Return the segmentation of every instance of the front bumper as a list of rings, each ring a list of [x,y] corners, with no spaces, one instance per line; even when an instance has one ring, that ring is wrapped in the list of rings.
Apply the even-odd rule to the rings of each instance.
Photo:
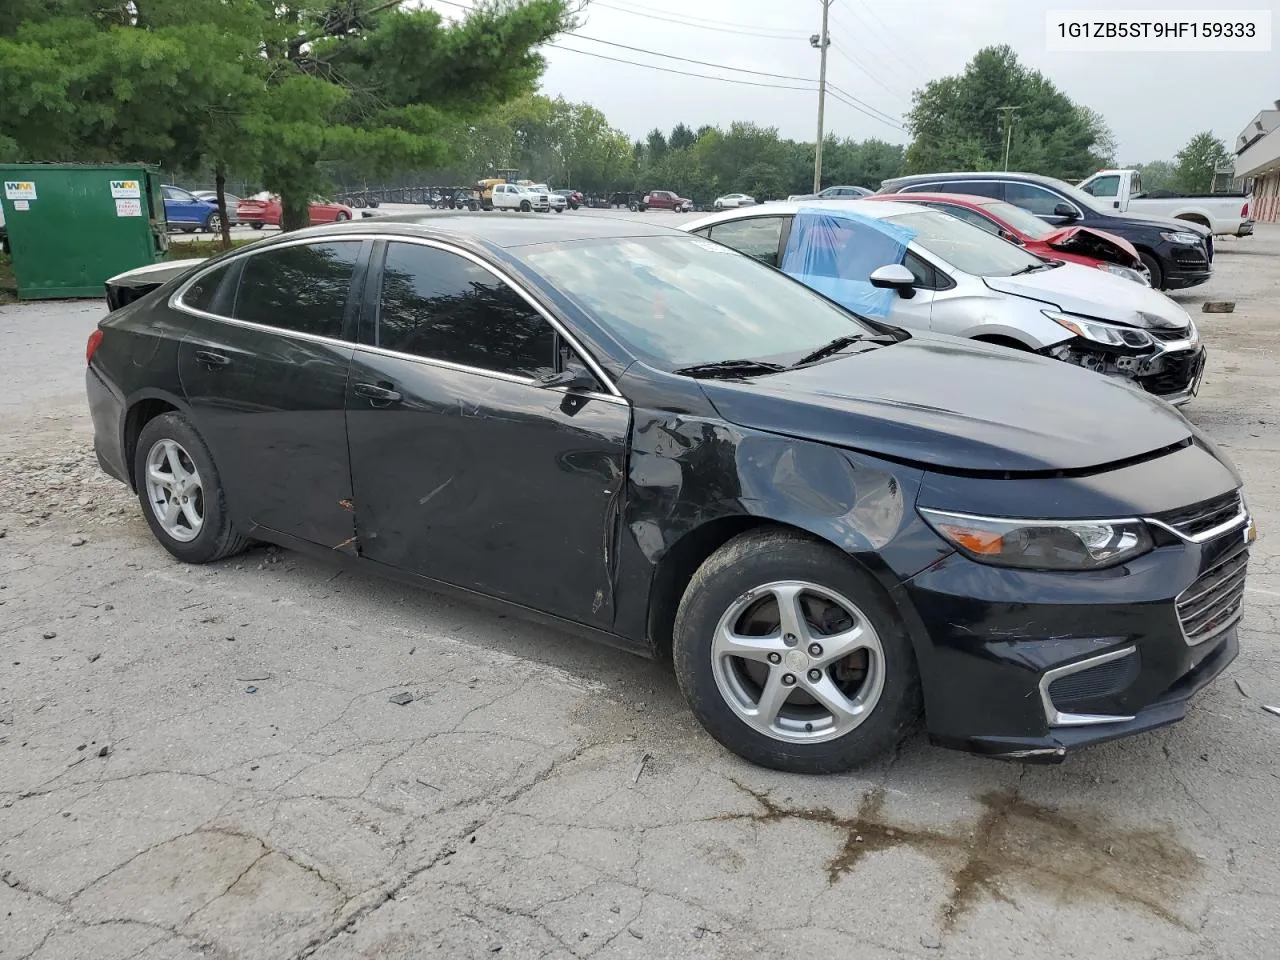
[[[1201,345],[1190,349],[1184,348],[1164,351],[1160,356],[1160,363],[1154,372],[1135,378],[1138,385],[1148,392],[1174,405],[1184,405],[1196,396],[1203,379],[1207,361],[1207,349]]]
[[[1214,256],[1212,237],[1202,246],[1178,245],[1170,244],[1160,257],[1165,289],[1183,289],[1205,283],[1212,277],[1212,263]]]
[[[926,699],[927,724],[931,739],[940,745],[1012,759],[1056,762],[1072,749],[1160,727],[1183,718],[1191,702],[1238,654],[1237,628],[1242,612],[1251,523],[1237,519],[1235,525],[1198,544],[1165,529],[1155,550],[1117,568],[1079,574],[1016,570],[984,565],[953,553],[901,585],[898,602],[917,629],[917,650]]]

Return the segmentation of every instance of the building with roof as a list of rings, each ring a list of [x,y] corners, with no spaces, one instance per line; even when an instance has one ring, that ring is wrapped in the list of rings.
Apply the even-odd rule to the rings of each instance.
[[[1280,99],[1269,109],[1264,109],[1255,116],[1236,140],[1235,176],[1238,181],[1253,180],[1253,218],[1259,222],[1276,222],[1280,217]]]

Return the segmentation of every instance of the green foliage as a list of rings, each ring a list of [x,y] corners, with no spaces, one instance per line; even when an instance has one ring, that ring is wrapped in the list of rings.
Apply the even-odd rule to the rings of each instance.
[[[1212,132],[1205,131],[1195,135],[1176,155],[1174,179],[1176,188],[1186,193],[1209,193],[1213,186],[1215,169],[1230,162],[1231,156],[1223,141],[1213,136]]]
[[[1110,161],[1115,151],[1114,138],[1098,113],[1072,102],[1038,71],[1024,67],[1009,46],[985,47],[969,62],[962,74],[932,81],[913,95],[914,105],[906,119],[914,140],[906,152],[907,172],[1002,169],[1008,128],[1001,107],[1015,107],[1008,169],[1058,176],[1078,181]]]
[[[10,0],[17,8],[0,26],[0,157],[47,160],[149,160],[178,171],[204,165],[260,177],[268,188],[281,194],[286,228],[305,224],[308,197],[325,186],[317,164],[335,160],[372,175],[442,162],[454,155],[471,116],[532,90],[545,64],[535,48],[574,23],[565,0],[483,0],[463,22],[446,27],[434,10],[406,9],[386,0],[330,0],[294,6],[248,0]]]
[[[1141,173],[1142,185],[1144,192],[1149,192],[1157,190],[1177,190],[1176,170],[1173,164],[1166,161],[1156,161],[1144,164],[1137,164],[1132,167]]]

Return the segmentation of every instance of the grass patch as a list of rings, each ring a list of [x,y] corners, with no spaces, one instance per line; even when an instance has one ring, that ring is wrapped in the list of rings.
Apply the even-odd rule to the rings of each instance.
[[[11,258],[6,254],[0,252],[0,304],[12,303],[17,301],[16,281],[12,269]]]
[[[212,257],[224,252],[220,240],[197,240],[171,243],[169,248],[165,255],[165,260],[177,260]],[[257,239],[240,238],[231,240],[231,248],[235,248],[247,245]]]

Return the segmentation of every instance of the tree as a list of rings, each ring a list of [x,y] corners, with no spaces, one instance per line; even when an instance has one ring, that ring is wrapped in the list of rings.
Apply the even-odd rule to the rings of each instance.
[[[673,129],[667,142],[670,150],[683,150],[694,145],[698,139],[698,135],[684,123],[679,123]]]
[[[566,0],[482,0],[462,22],[447,27],[431,9],[399,10],[400,0],[322,0],[298,6],[251,0],[22,0],[22,21],[5,18],[0,35],[0,150],[40,159],[149,159],[178,170],[204,161],[253,167],[282,200],[284,228],[305,225],[310,195],[325,186],[318,163],[337,160],[374,176],[410,167],[444,163],[457,153],[469,119],[504,101],[531,91],[545,64],[535,48],[575,22]]]
[[[1179,190],[1189,193],[1208,193],[1213,189],[1215,171],[1232,159],[1223,141],[1213,136],[1212,132],[1205,131],[1195,135],[1175,156],[1175,184]]]
[[[987,170],[1003,168],[1006,143],[1010,144],[1009,168],[1076,180],[1096,171],[1114,152],[1114,139],[1099,114],[1072,102],[1039,72],[1024,67],[1009,46],[994,46],[979,51],[961,74],[932,81],[913,94],[913,107],[906,119],[914,140],[906,151],[906,168],[911,172],[963,169]],[[1001,107],[1014,107],[1010,139],[1007,114]]]
[[[1155,161],[1144,164],[1136,164],[1132,167],[1141,173],[1143,191],[1147,193],[1159,190],[1167,190],[1171,191],[1176,189],[1176,170],[1173,164],[1166,161]]]
[[[667,154],[669,146],[661,130],[655,128],[648,133],[646,140],[646,149],[649,162],[654,163],[660,163]]]

